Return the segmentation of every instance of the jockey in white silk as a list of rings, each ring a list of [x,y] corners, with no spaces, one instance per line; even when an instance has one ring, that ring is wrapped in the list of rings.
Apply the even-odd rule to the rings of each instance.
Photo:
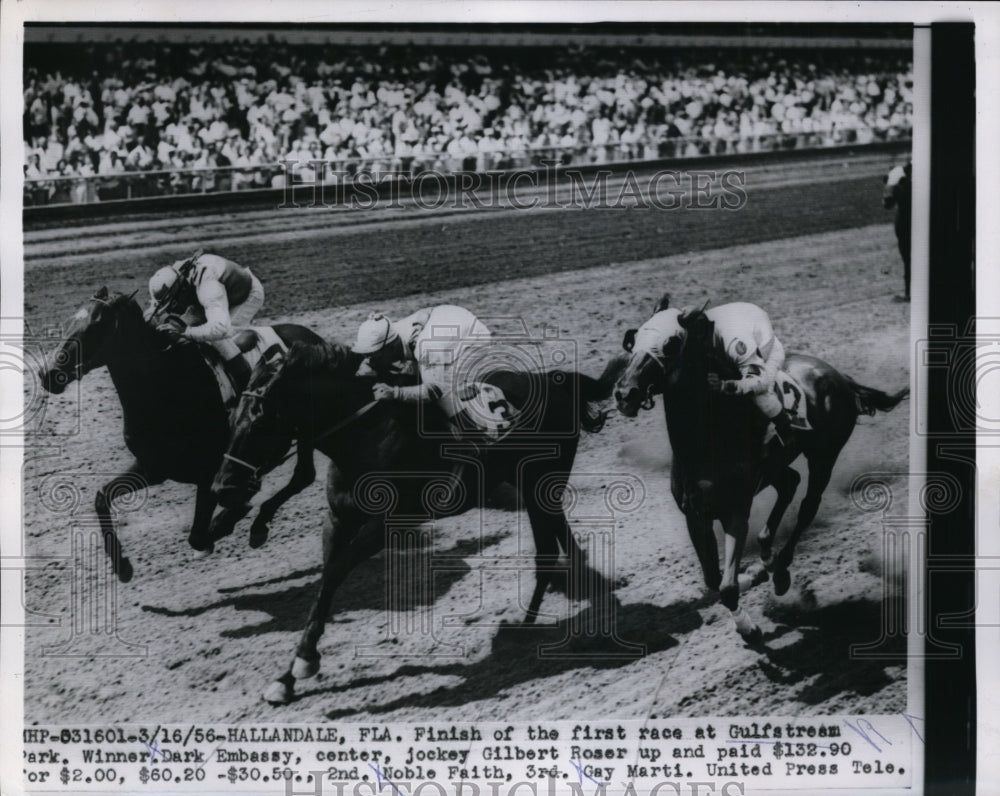
[[[189,259],[178,261],[157,271],[150,280],[150,311],[168,305],[178,297],[193,297],[204,313],[204,322],[184,329],[180,335],[195,341],[209,343],[220,353],[225,363],[237,362],[241,352],[232,338],[240,329],[249,327],[264,301],[264,287],[250,269],[217,255],[199,252]],[[188,307],[177,307],[177,312],[183,312]]]
[[[705,314],[714,324],[715,341],[718,348],[726,354],[740,372],[742,378],[733,380],[719,380],[715,374],[709,375],[711,389],[731,395],[752,395],[756,405],[768,420],[774,423],[779,442],[783,445],[788,443],[791,432],[790,422],[775,391],[775,382],[778,371],[784,366],[785,354],[784,347],[775,335],[768,314],[757,305],[745,302],[733,302],[708,309]],[[684,332],[679,320],[687,310],[669,308],[653,315],[636,333],[633,351],[645,351],[662,361],[664,347],[671,338],[683,336]]]
[[[378,376],[419,373],[420,383],[407,386],[392,386],[378,382],[372,390],[377,400],[395,400],[407,402],[435,401],[451,421],[462,411],[457,392],[462,387],[463,359],[482,353],[484,343],[492,339],[489,329],[467,309],[453,305],[440,305],[432,308],[422,309],[394,323],[382,313],[374,313],[361,325],[353,351],[367,356],[367,364]]]

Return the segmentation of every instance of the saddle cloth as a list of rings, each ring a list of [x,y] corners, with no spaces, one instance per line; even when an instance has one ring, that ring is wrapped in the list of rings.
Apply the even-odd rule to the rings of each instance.
[[[461,410],[455,419],[463,436],[467,434],[487,443],[491,444],[501,441],[515,426],[516,420],[520,412],[506,397],[503,391],[497,386],[483,382],[471,382],[463,385],[457,390],[458,402]]]
[[[243,329],[232,338],[241,352],[241,356],[249,366],[249,373],[261,359],[270,360],[274,355],[287,353],[287,346],[270,326]],[[232,409],[238,402],[240,394],[246,387],[246,383],[238,383],[236,377],[228,371],[219,353],[211,345],[205,344],[200,347],[204,357],[216,378],[224,404],[227,409]]]
[[[802,387],[791,375],[784,371],[778,371],[775,382],[774,389],[781,402],[793,428],[798,430],[807,431],[813,429],[807,418],[807,404],[806,393]],[[774,424],[769,424],[765,439],[765,444],[775,436]]]

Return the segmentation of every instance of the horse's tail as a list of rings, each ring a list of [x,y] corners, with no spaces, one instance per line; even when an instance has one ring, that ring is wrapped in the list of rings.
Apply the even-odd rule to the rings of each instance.
[[[603,427],[611,411],[602,408],[602,404],[610,397],[615,383],[628,362],[628,354],[618,354],[610,360],[600,376],[595,378],[582,374],[578,374],[578,398],[581,410],[580,415],[582,428],[591,433],[598,433]]]
[[[910,391],[908,387],[903,389],[896,393],[890,394],[877,389],[861,385],[849,377],[845,377],[854,393],[858,412],[860,414],[874,415],[877,411],[888,412],[896,406],[909,395]]]

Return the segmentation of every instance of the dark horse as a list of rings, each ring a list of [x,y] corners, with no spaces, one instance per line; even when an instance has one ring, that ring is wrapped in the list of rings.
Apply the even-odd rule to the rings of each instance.
[[[324,531],[323,572],[319,592],[290,668],[265,691],[265,699],[277,705],[293,700],[295,680],[316,675],[321,660],[317,648],[336,590],[358,564],[387,546],[387,515],[429,518],[457,514],[479,505],[502,481],[513,484],[528,515],[534,537],[536,580],[525,621],[535,620],[546,587],[568,568],[556,566],[561,548],[568,560],[569,590],[584,570],[583,554],[571,532],[561,501],[578,447],[580,428],[597,432],[606,418],[596,403],[609,397],[614,375],[597,380],[571,372],[523,373],[493,372],[482,379],[503,389],[508,400],[532,421],[529,431],[519,435],[517,425],[508,437],[484,449],[432,431],[444,428],[412,405],[373,401],[372,381],[355,376],[362,358],[339,344],[294,345],[284,360],[257,369],[238,406],[231,445],[213,486],[223,506],[239,505],[248,499],[260,472],[269,470],[295,439],[325,453],[331,461],[326,489],[331,521]]]
[[[784,594],[791,584],[789,570],[797,541],[814,518],[838,456],[851,435],[859,415],[891,410],[910,393],[907,387],[893,395],[860,385],[817,358],[790,353],[783,367],[804,389],[810,431],[796,431],[787,448],[764,447],[767,423],[749,396],[736,397],[710,391],[707,374],[716,373],[723,379],[740,379],[740,373],[715,341],[714,324],[704,311],[693,311],[679,318],[684,333],[668,340],[660,351],[635,351],[616,385],[615,397],[622,413],[634,417],[640,406],[652,407],[652,394],[662,393],[673,459],[671,485],[676,502],[683,512],[708,588],[720,591],[721,602],[732,612],[741,636],[752,642],[760,638],[760,629],[739,606],[740,583],[738,570],[747,534],[753,496],[769,485],[777,490],[777,500],[758,538],[765,567],[772,573],[776,595]],[[790,465],[801,453],[808,461],[808,483],[796,523],[786,544],[773,555],[773,537],[801,479]],[[720,520],[725,534],[725,569],[721,574],[713,520]],[[742,586],[747,587],[758,581],[747,575]],[[626,335],[626,349],[634,335],[634,331]],[[666,308],[666,296],[656,310]]]
[[[232,507],[211,521],[217,503],[210,487],[229,440],[229,419],[216,378],[195,344],[185,342],[171,345],[167,336],[146,323],[134,296],[108,292],[105,286],[74,314],[65,339],[47,358],[39,374],[42,385],[50,393],[61,394],[72,381],[101,366],[107,367],[123,408],[125,444],[136,459],[128,470],[105,484],[97,493],[95,504],[104,539],[105,550],[120,581],[129,582],[134,571],[117,538],[111,512],[113,500],[150,485],[169,480],[197,485],[195,513],[188,540],[193,548],[204,553],[212,550],[214,540],[231,532],[235,523],[249,511],[249,506]],[[251,533],[251,544],[258,547],[266,539],[267,523],[282,502],[315,479],[311,450],[301,449],[295,473],[289,485],[262,506]],[[286,345],[298,340],[317,341],[321,339],[305,327],[285,324],[273,328]]]

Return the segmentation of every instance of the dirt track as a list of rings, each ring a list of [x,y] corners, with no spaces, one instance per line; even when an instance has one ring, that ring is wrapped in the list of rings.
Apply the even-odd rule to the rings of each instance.
[[[568,618],[589,607],[549,592],[542,609],[551,613],[549,627],[512,640],[496,623],[520,619],[518,573],[490,566],[532,546],[523,516],[500,507],[441,522],[433,528],[433,562],[448,558],[448,567],[426,575],[425,586],[404,616],[386,611],[385,567],[431,551],[383,555],[358,568],[337,599],[321,648],[323,668],[317,679],[300,683],[301,700],[281,710],[266,706],[259,693],[288,664],[314,593],[324,509],[321,479],[281,513],[261,550],[249,550],[244,523],[212,557],[194,562],[185,544],[194,488],[170,484],[152,489],[145,504],[127,514],[121,539],[136,568],[136,579],[118,589],[119,638],[147,648],[144,657],[60,657],[42,653],[67,638],[71,567],[57,561],[28,575],[27,609],[63,620],[28,632],[25,721],[459,720],[643,716],[891,712],[905,707],[906,675],[901,648],[899,660],[851,660],[847,647],[877,639],[882,608],[881,529],[879,515],[861,512],[848,490],[860,472],[904,472],[907,468],[909,404],[887,415],[863,419],[842,456],[814,526],[799,545],[790,595],[776,600],[767,586],[758,587],[743,600],[765,630],[766,652],[743,648],[725,613],[703,590],[699,568],[668,490],[669,450],[661,411],[646,413],[634,421],[615,416],[602,433],[584,438],[572,481],[577,499],[570,517],[576,528],[606,517],[605,491],[618,475],[641,479],[646,499],[636,510],[610,518],[620,607],[616,619],[618,637],[646,646],[642,659],[537,658],[537,644],[559,642]],[[251,264],[269,291],[264,313],[269,321],[293,318],[328,336],[348,337],[372,306],[396,315],[432,303],[461,302],[482,316],[520,316],[536,334],[544,324],[576,342],[581,368],[593,374],[616,351],[624,330],[647,316],[653,299],[669,288],[680,303],[741,299],[760,303],[769,309],[786,348],[819,355],[867,385],[896,390],[908,382],[908,306],[891,303],[901,271],[889,220],[879,206],[880,168],[843,164],[843,179],[811,185],[808,163],[790,183],[754,189],[749,169],[747,207],[742,212],[653,210],[464,213],[438,218],[391,219],[354,228],[332,222],[328,233],[277,227],[263,239],[220,245],[218,251]],[[28,459],[25,472],[27,555],[67,556],[69,527],[92,516],[90,506],[95,488],[129,463],[121,441],[120,408],[105,372],[88,375],[81,386],[82,429],[56,455]],[[27,234],[26,315],[33,328],[45,328],[64,317],[98,284],[133,290],[154,266],[191,250],[178,228],[212,232],[227,240],[250,233],[237,218],[229,237],[217,232],[220,219],[179,219],[139,248],[119,250],[120,229],[90,230],[91,252],[58,250],[60,242],[34,231]],[[49,510],[38,497],[52,486],[52,478],[69,474],[81,496],[76,516]],[[53,425],[78,411],[73,397],[50,398],[47,417]],[[755,508],[752,529],[760,525],[774,493],[766,493]],[[108,637],[81,640],[84,652],[109,650]],[[265,494],[281,483],[285,469],[265,482]],[[434,633],[405,632],[427,620]],[[520,577],[522,589],[530,589],[531,571]],[[905,503],[905,478],[895,496]]]

